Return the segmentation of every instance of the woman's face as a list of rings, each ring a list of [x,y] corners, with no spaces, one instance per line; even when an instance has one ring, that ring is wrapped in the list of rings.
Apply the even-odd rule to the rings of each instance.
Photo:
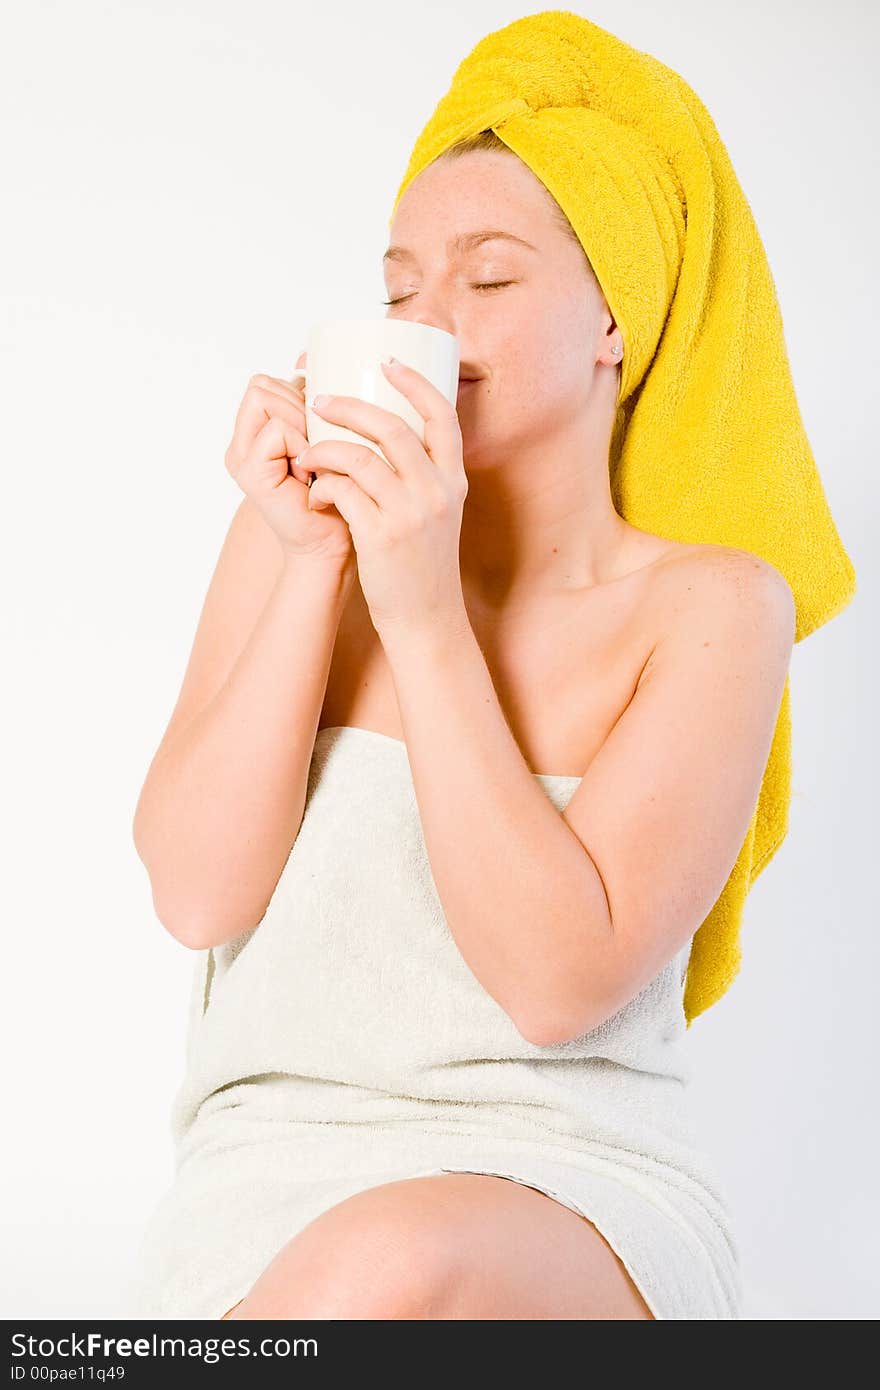
[[[519,454],[532,460],[536,445],[552,449],[554,443],[583,432],[595,407],[596,354],[604,349],[606,328],[614,325],[600,289],[580,247],[554,220],[552,202],[542,184],[515,155],[492,151],[475,151],[455,160],[437,161],[420,173],[400,199],[384,264],[389,318],[432,324],[454,334],[459,339],[462,376],[479,376],[474,385],[460,385],[457,407],[468,468],[508,464]],[[504,231],[529,244],[507,239],[466,239],[487,230]],[[610,372],[611,400],[616,399],[616,368],[598,365],[598,373]]]

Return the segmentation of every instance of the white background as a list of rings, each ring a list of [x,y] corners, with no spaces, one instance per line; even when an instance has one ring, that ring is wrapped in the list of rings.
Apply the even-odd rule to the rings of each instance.
[[[194,957],[159,924],[130,832],[137,795],[179,689],[205,590],[240,493],[222,464],[236,408],[251,373],[289,374],[315,317],[384,313],[380,264],[391,205],[413,143],[462,58],[483,35],[534,9],[469,0],[416,9],[409,3],[305,5],[221,0],[48,4],[18,5],[0,60],[3,142],[3,598],[4,863],[2,1316],[12,1318],[126,1316],[122,1290],[141,1228],[172,1175],[168,1109],[181,1075],[185,1014]],[[866,1318],[878,1315],[877,1079],[876,548],[877,275],[871,236],[877,224],[877,9],[867,1],[717,5],[598,0],[579,12],[679,71],[709,106],[751,204],[775,275],[799,401],[834,516],[857,571],[860,592],[845,613],[794,649],[792,667],[794,790],[789,838],[750,894],[743,933],[744,967],[733,989],[689,1030],[703,1136],[731,1191],[751,1318]]]

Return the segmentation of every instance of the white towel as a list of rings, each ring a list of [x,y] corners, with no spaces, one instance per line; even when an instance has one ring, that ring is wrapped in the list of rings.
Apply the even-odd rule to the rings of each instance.
[[[176,1170],[143,1235],[132,1317],[218,1318],[243,1296],[282,1247],[315,1216],[354,1193],[394,1179],[451,1171],[494,1173],[535,1187],[591,1220],[620,1257],[656,1318],[740,1318],[742,1302],[738,1249],[731,1229],[727,1198],[695,1132],[687,1086],[690,1075],[683,998],[689,944],[623,1009],[583,1037],[547,1048],[528,1043],[468,968],[447,925],[429,865],[405,743],[372,731],[347,727],[321,730],[316,741],[302,826],[264,917],[257,927],[224,946],[197,954],[184,1073],[170,1116]],[[536,774],[550,800],[561,812],[581,779]]]

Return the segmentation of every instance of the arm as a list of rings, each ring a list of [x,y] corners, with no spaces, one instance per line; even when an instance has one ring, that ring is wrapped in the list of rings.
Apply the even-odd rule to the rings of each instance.
[[[308,773],[338,626],[355,571],[326,570],[310,559],[278,559],[268,578],[275,583],[238,658],[220,681],[213,697],[196,711],[179,711],[151,765],[136,810],[134,828],[136,847],[149,873],[157,915],[175,937],[195,950],[222,943],[261,921],[298,831],[304,810]],[[208,635],[234,605],[243,606],[242,586],[229,581],[221,592],[209,593],[202,621],[204,654],[210,644]]]
[[[458,627],[412,637],[389,654],[431,867],[450,929],[469,968],[530,1041],[546,1046],[590,1031],[634,997],[690,939],[719,897],[744,841],[766,767],[794,638],[794,601],[779,571],[746,552],[718,548],[704,557],[670,627],[653,652],[635,693],[561,815],[530,774],[503,716],[479,647],[465,615]]]

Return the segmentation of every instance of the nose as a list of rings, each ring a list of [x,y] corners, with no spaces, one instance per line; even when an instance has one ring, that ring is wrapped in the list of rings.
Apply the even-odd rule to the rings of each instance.
[[[440,308],[425,307],[423,302],[420,308],[405,316],[409,321],[439,328],[457,337],[456,327],[452,316]]]

